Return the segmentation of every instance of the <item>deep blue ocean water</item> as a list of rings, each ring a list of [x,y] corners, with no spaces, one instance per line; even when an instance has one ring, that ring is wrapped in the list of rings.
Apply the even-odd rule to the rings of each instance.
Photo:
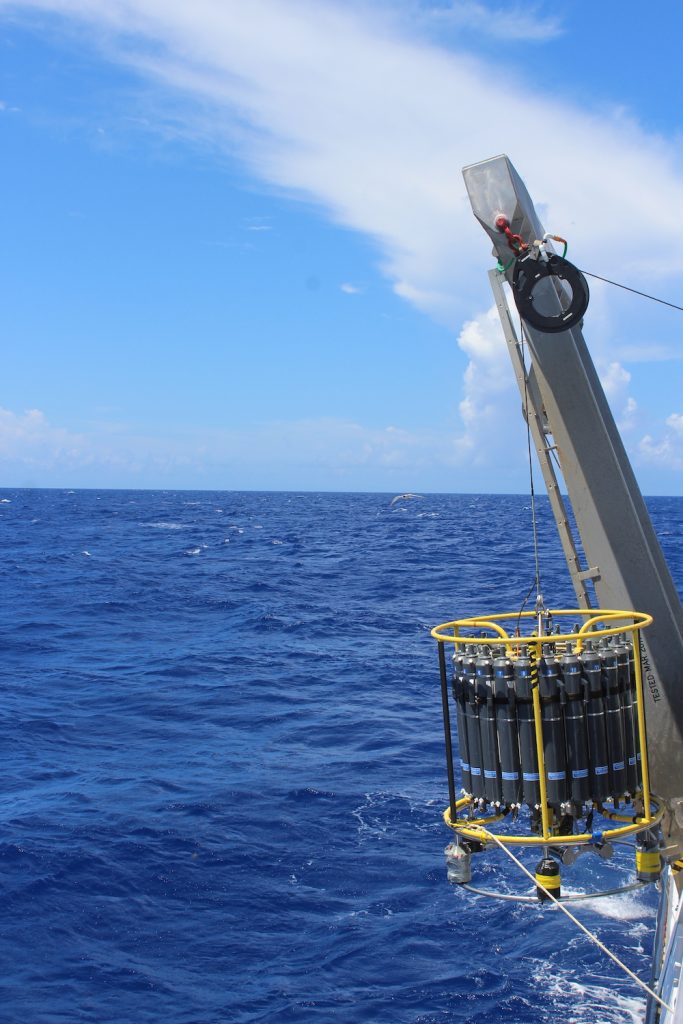
[[[481,900],[447,884],[442,854],[449,837],[440,816],[447,801],[437,659],[430,626],[460,615],[517,609],[534,576],[528,497],[430,495],[391,507],[388,495],[198,492],[8,490],[1,492],[3,671],[0,729],[2,756],[0,879],[2,885],[0,1015],[2,1023],[115,1022],[190,1024],[329,1021],[427,1024],[581,1022],[596,1024],[637,1020],[645,1002],[627,979],[554,910]],[[647,981],[656,895],[642,892],[574,906],[577,915]],[[546,501],[540,500],[541,565],[548,604],[574,604]],[[683,582],[683,498],[648,503],[675,579]],[[568,882],[581,888],[598,858],[584,857]],[[475,866],[480,882],[503,870],[495,855]],[[617,857],[616,877],[627,881],[633,869]]]

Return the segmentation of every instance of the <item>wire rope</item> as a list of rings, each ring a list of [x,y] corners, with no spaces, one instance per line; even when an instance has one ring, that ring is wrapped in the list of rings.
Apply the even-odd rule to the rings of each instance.
[[[521,862],[499,839],[494,833],[482,828],[486,835],[491,838],[537,887],[542,890],[558,909],[564,913],[579,929],[634,981],[672,1015],[674,1010],[648,985],[644,982],[625,964],[593,933],[581,922],[543,885],[537,879]]]
[[[683,307],[676,304],[641,291],[599,275],[581,269],[581,273],[609,284],[632,293],[683,312]]]
[[[531,445],[531,431],[529,419],[528,378],[526,367],[525,334],[524,325],[520,316],[521,351],[524,383],[524,413],[526,422],[527,438],[527,450],[528,458],[533,541],[534,551],[535,580],[520,609],[520,617],[535,584],[536,590],[536,603],[538,612],[542,603],[538,532],[536,512],[535,491]]]

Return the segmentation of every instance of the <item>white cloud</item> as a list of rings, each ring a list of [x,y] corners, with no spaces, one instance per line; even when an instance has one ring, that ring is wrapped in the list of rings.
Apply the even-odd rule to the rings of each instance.
[[[470,453],[477,462],[490,461],[492,444],[507,448],[515,430],[521,435],[520,397],[517,389],[496,307],[492,306],[487,312],[464,324],[458,339],[458,345],[469,358],[463,381],[464,395],[458,407],[465,431],[456,440],[457,449],[461,454]]]
[[[0,458],[19,458],[28,464],[58,461],[68,462],[79,461],[87,454],[88,443],[85,437],[62,428],[52,426],[40,410],[33,409],[18,414],[0,407]]]
[[[637,414],[638,408],[636,400],[628,392],[632,374],[617,361],[613,361],[604,366],[597,365],[602,385],[611,407],[620,432],[625,433],[634,429],[637,424]]]
[[[609,399],[613,399],[621,395],[630,382],[631,375],[619,362],[613,361],[606,367],[600,375],[601,382],[605,393]]]
[[[632,396],[628,396],[617,418],[617,426],[620,432],[624,434],[634,430],[637,426],[639,409],[636,401]]]
[[[421,16],[429,29],[430,21],[442,32],[444,28],[471,29],[475,32],[510,41],[514,40],[543,41],[556,37],[562,33],[562,23],[558,17],[543,17],[539,12],[539,4],[509,4],[491,7],[473,0],[455,0],[446,6],[441,5],[420,9]]]
[[[395,426],[375,427],[332,418],[254,424],[241,430],[202,430],[179,438],[161,426],[156,434],[141,432],[130,425],[109,421],[89,424],[87,436],[50,423],[44,413],[34,409],[21,414],[0,408],[0,462],[5,480],[41,482],[55,474],[75,485],[82,481],[79,473],[87,471],[85,479],[97,480],[98,474],[116,474],[146,486],[161,486],[180,469],[205,486],[217,486],[217,481],[234,481],[233,486],[249,486],[258,478],[264,486],[275,462],[289,480],[317,480],[325,487],[365,472],[375,489],[417,474],[435,490],[442,471],[457,464],[458,454],[454,446],[443,443],[443,438],[435,431],[411,431]]]
[[[17,12],[50,11],[86,28],[92,43],[157,87],[158,120],[166,130],[238,155],[264,184],[318,205],[335,221],[373,238],[384,271],[398,295],[454,328],[483,300],[490,246],[471,215],[460,176],[462,165],[508,151],[542,211],[547,228],[569,237],[576,262],[604,271],[605,238],[618,239],[621,276],[644,283],[683,272],[679,225],[671,210],[683,209],[681,146],[649,133],[621,109],[588,112],[553,94],[547,77],[539,90],[536,68],[525,83],[522,73],[504,58],[486,62],[463,49],[478,31],[542,40],[560,31],[559,21],[541,17],[538,7],[487,6],[474,0],[423,8],[421,25],[451,24],[448,49],[406,29],[417,8],[394,4],[336,3],[317,0],[127,0],[0,0],[0,5]],[[514,402],[493,398],[507,393],[509,369],[490,356],[496,329],[490,313],[463,328],[459,343],[468,356],[461,410],[466,431],[460,445],[495,440]],[[557,151],[558,126],[568,143],[551,168],[536,154]],[[633,400],[622,389],[624,415],[633,418]]]
[[[656,342],[642,342],[638,344],[620,344],[620,356],[626,362],[644,363],[671,361],[679,361],[683,359],[683,350],[678,350],[674,347]]]
[[[356,286],[351,283],[345,282],[340,285],[340,290],[346,294],[353,295],[359,294],[363,291],[360,287]]]
[[[605,237],[619,237],[621,266],[674,274],[683,270],[683,254],[672,209],[683,208],[683,179],[679,171],[679,152],[622,115],[587,113],[521,80],[500,62],[495,65],[401,34],[400,23],[388,24],[385,10],[304,0],[198,0],[190,5],[180,0],[25,0],[8,4],[4,7],[55,11],[94,27],[93,43],[107,39],[108,53],[166,89],[166,109],[193,138],[204,136],[238,153],[262,180],[321,204],[335,220],[375,238],[388,276],[398,283],[397,292],[451,322],[470,305],[471,290],[487,261],[488,244],[470,214],[460,177],[461,166],[505,150],[512,154],[538,203],[544,205],[548,228],[568,233],[579,252],[602,250]],[[571,142],[549,176],[545,162],[522,157],[555,140],[558,122]],[[460,17],[481,18],[481,4],[464,4]],[[643,237],[657,237],[657,246],[642,246]],[[629,231],[624,231],[624,209],[629,211]],[[501,117],[501,91],[505,96],[505,117]]]
[[[650,434],[646,434],[639,443],[638,452],[643,462],[670,470],[678,471],[683,470],[683,413],[673,412],[666,418],[664,430],[658,440]]]
[[[674,470],[679,470],[683,468],[683,456],[672,435],[664,436],[657,442],[651,435],[645,434],[639,443],[638,452],[643,462]]]

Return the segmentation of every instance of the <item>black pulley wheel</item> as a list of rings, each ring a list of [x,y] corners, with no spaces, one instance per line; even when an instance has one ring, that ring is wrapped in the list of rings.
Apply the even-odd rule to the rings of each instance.
[[[531,325],[545,333],[556,333],[570,329],[580,323],[589,303],[589,288],[584,276],[573,264],[556,254],[548,254],[546,259],[535,259],[530,256],[523,256],[517,259],[514,268],[512,285],[515,302],[521,317]],[[534,292],[539,283],[553,276],[568,286],[571,291],[571,300],[567,308],[553,315],[546,315],[540,312],[534,304]]]

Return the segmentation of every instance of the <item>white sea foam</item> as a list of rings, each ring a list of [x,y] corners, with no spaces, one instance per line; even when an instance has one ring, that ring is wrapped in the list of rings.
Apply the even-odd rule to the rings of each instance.
[[[531,975],[538,988],[538,995],[551,997],[552,1007],[548,1020],[556,1021],[560,1020],[568,1024],[642,1024],[646,1003],[645,998],[624,995],[614,989],[614,982],[606,978],[604,985],[585,980],[578,981],[572,972],[555,967],[540,967]]]
[[[592,913],[615,920],[620,920],[625,922],[650,920],[654,917],[655,909],[646,903],[637,892],[614,895],[583,901],[581,906]],[[571,890],[565,889],[566,895],[570,894]]]
[[[147,524],[150,528],[170,530],[175,530],[182,529],[186,528],[184,524],[173,522],[169,522],[161,521]]]
[[[0,503],[11,503],[11,499],[3,498],[1,500],[0,498]]]
[[[90,552],[86,550],[84,550],[80,553],[85,556],[88,557],[92,557]]]
[[[184,553],[189,556],[195,556],[200,554],[203,548],[199,547],[194,547],[186,550]]]

